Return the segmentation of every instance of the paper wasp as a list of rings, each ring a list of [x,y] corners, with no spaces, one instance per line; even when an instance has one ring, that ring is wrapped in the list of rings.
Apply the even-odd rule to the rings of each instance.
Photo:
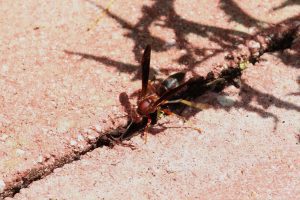
[[[206,77],[201,76],[190,78],[188,81],[184,82],[185,74],[184,72],[179,72],[172,75],[162,81],[158,81],[158,83],[149,80],[151,48],[149,44],[144,51],[141,63],[142,73],[142,88],[137,101],[137,107],[132,114],[129,122],[125,129],[113,131],[101,138],[100,143],[112,144],[117,143],[134,148],[133,145],[121,143],[125,140],[128,140],[134,136],[137,131],[147,128],[151,124],[153,125],[157,123],[159,113],[163,112],[167,114],[171,113],[171,111],[165,108],[170,104],[179,103],[202,110],[209,107],[208,104],[196,103],[184,99],[194,99],[208,91],[219,92],[223,90],[226,85],[232,84],[237,87],[239,83],[235,81],[241,76],[241,69],[232,67],[222,70],[218,78],[215,78],[213,73],[208,73]],[[198,131],[198,128],[189,127]]]
[[[192,102],[182,99],[174,99],[174,96],[180,91],[188,86],[196,80],[192,78],[185,82],[184,83],[185,72],[179,72],[172,75],[167,78],[160,83],[152,83],[149,79],[150,64],[151,50],[151,46],[147,45],[144,51],[141,63],[142,73],[142,88],[140,93],[138,97],[137,104],[136,114],[132,118],[130,123],[127,128],[126,132],[120,136],[120,141],[128,137],[125,136],[126,134],[133,124],[143,123],[147,128],[150,124],[154,124],[157,122],[158,114],[162,112],[168,114],[172,112],[166,109],[162,109],[161,107],[168,104],[181,103],[194,108],[201,109],[207,108],[207,104],[196,103]]]

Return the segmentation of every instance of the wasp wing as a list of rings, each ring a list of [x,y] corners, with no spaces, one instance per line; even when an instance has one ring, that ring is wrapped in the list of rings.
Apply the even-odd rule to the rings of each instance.
[[[166,100],[167,100],[179,91],[188,85],[192,83],[192,82],[196,79],[192,78],[187,81],[188,82],[183,83],[180,85],[176,87],[165,92],[153,105],[153,107],[157,107],[158,106]]]
[[[162,81],[162,82],[158,88],[156,92],[159,96],[162,96],[165,92],[178,86],[183,83],[184,78],[186,73],[184,72],[179,72],[174,74],[173,74],[168,77]]]

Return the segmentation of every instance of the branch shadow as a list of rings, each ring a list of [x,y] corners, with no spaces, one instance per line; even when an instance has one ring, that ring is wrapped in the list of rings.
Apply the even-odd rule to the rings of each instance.
[[[153,51],[158,52],[166,51],[171,48],[175,48],[179,50],[185,50],[185,54],[176,59],[177,63],[185,65],[188,71],[192,72],[193,75],[196,75],[195,68],[200,64],[206,60],[232,48],[238,43],[244,43],[244,38],[252,36],[244,32],[197,23],[190,20],[185,19],[178,14],[175,9],[175,0],[153,0],[154,3],[150,6],[142,6],[142,16],[137,23],[132,23],[90,0],[85,0],[103,11],[108,16],[117,22],[126,32],[124,36],[131,39],[134,44],[132,51],[137,62],[141,59],[143,50],[147,44],[151,44]],[[258,113],[262,118],[271,117],[274,119],[275,129],[279,120],[277,116],[265,110],[271,105],[288,110],[293,110],[300,111],[300,107],[296,105],[285,102],[271,95],[259,91],[243,82],[243,87],[241,91],[241,101],[236,103],[233,107],[242,108],[248,111]],[[234,21],[247,27],[255,27],[262,29],[266,22],[258,20],[249,15],[232,0],[221,2],[220,7],[229,17],[231,21]],[[78,52],[66,51],[66,53],[81,56],[86,59],[91,59],[113,67],[123,73],[135,73],[133,80],[140,79],[140,74],[138,65],[134,65],[117,61],[104,56],[97,56]],[[153,24],[164,28],[174,30],[176,44],[172,45],[167,45],[167,41],[155,36],[151,33],[150,28]],[[190,42],[186,37],[190,34],[194,34],[201,37],[207,38],[212,42],[218,44],[221,48],[200,48]],[[255,98],[257,102],[264,109],[249,105]],[[205,52],[209,50],[211,54],[207,56]],[[222,107],[222,109],[228,110],[231,108],[226,108]],[[214,109],[221,109],[219,106]],[[169,70],[166,67],[165,71]],[[290,3],[291,1],[285,1]]]
[[[235,108],[241,108],[247,111],[256,113],[257,114],[263,118],[267,118],[269,117],[273,118],[274,122],[274,130],[276,130],[279,119],[276,115],[270,112],[266,111],[269,107],[274,106],[278,108],[281,108],[285,110],[294,110],[298,112],[300,112],[300,106],[281,100],[273,95],[266,93],[260,91],[252,87],[246,83],[243,83],[241,88],[240,93],[241,100],[234,105]],[[262,107],[263,108],[260,108],[256,106],[251,105],[251,104],[254,100],[258,105]]]
[[[220,8],[224,11],[226,15],[230,17],[229,21],[234,21],[244,26],[249,27],[257,27],[262,28],[265,26],[263,25],[268,25],[268,23],[254,18],[246,13],[243,9],[239,7],[239,6],[235,1],[231,0],[227,0],[225,1],[221,1],[220,4]]]
[[[295,5],[300,5],[300,1],[298,0],[286,0],[286,1],[282,3],[278,6],[272,9],[274,11],[279,10],[285,7]]]
[[[134,43],[134,46],[132,50],[136,61],[139,62],[142,56],[142,52],[146,45],[147,44],[151,44],[153,51],[158,52],[166,51],[171,48],[176,48],[180,50],[185,50],[183,55],[176,59],[176,62],[185,66],[192,74],[196,75],[194,68],[206,60],[228,50],[233,48],[238,43],[243,43],[245,38],[251,36],[244,32],[236,30],[201,24],[185,19],[178,14],[175,9],[175,0],[153,0],[154,3],[150,6],[142,6],[142,15],[137,23],[132,23],[114,13],[91,0],[85,0],[104,12],[108,16],[117,22],[126,32],[124,36],[131,39]],[[255,27],[261,30],[266,25],[271,25],[266,22],[256,19],[248,14],[233,0],[226,1],[221,1],[219,6],[226,15],[230,17],[230,21],[234,21],[246,27]],[[153,35],[150,30],[152,24],[174,31],[176,44],[169,45],[167,41]],[[187,36],[190,34],[194,34],[204,38],[206,38],[220,46],[220,48],[213,48],[209,49],[205,48],[200,48],[188,41]],[[210,55],[207,55],[206,51],[210,51]],[[164,71],[170,71],[167,67]],[[280,59],[284,59],[282,57],[278,56]],[[294,1],[286,1],[290,3]],[[137,76],[133,79],[136,80]]]
[[[69,55],[73,55],[80,56],[84,59],[93,60],[103,64],[109,66],[116,68],[120,73],[133,74],[134,74],[134,77],[130,80],[134,81],[140,79],[141,75],[141,72],[140,65],[136,65],[122,62],[114,60],[108,57],[104,56],[98,56],[90,54],[85,53],[77,52],[66,50],[63,52]],[[150,69],[152,74],[155,75],[158,73],[158,72],[153,69]]]
[[[177,62],[184,65],[192,72],[195,67],[202,62],[210,57],[212,57],[222,52],[227,48],[231,48],[235,43],[244,41],[243,38],[250,35],[240,31],[223,28],[201,24],[184,19],[175,11],[174,6],[175,0],[155,0],[153,6],[143,6],[142,11],[143,15],[138,22],[134,24],[123,19],[117,15],[90,0],[86,0],[100,9],[117,22],[121,27],[127,31],[124,36],[132,39],[134,43],[133,52],[137,62],[140,60],[142,51],[145,47],[146,44],[151,44],[153,51],[159,52],[166,51],[170,48],[174,47],[180,50],[184,49],[186,53],[176,60]],[[209,38],[210,41],[217,43],[220,47],[219,49],[209,49],[213,53],[208,56],[200,56],[205,54],[206,48],[201,49],[188,42],[187,35],[192,33],[202,37]],[[174,30],[176,45],[167,45],[167,41],[153,35],[150,31],[150,27],[153,23],[157,26]]]
[[[94,60],[95,61],[114,67],[120,71],[120,72],[127,73],[132,73],[136,72],[139,67],[138,65],[135,65],[127,63],[116,61],[105,56],[96,56],[91,54],[76,52],[71,51],[67,50],[64,50],[64,54],[65,53],[69,55],[75,55],[80,56],[84,59]]]

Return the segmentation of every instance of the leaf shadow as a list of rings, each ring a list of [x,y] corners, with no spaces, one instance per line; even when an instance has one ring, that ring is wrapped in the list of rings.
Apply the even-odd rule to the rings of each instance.
[[[225,1],[221,1],[220,4],[220,8],[224,11],[226,15],[230,17],[229,21],[234,21],[244,26],[249,27],[256,27],[263,28],[264,26],[269,24],[269,23],[259,20],[251,16],[244,11],[235,1],[231,0],[227,0]]]

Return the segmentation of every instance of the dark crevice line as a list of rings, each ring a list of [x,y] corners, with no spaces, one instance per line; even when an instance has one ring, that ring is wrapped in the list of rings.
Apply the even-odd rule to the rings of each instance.
[[[254,65],[264,53],[268,53],[272,52],[281,51],[292,47],[293,43],[299,35],[300,30],[300,26],[297,22],[297,20],[293,21],[289,21],[286,23],[280,24],[274,27],[272,27],[262,32],[255,35],[252,39],[252,41],[256,42],[261,46],[258,48],[254,49],[248,46],[248,47],[250,51],[249,61]]]
[[[22,173],[26,174],[26,175],[16,182],[12,187],[8,188],[2,193],[0,195],[0,199],[2,198],[9,197],[13,197],[20,192],[21,189],[29,187],[32,182],[38,181],[51,174],[52,174],[55,169],[62,168],[64,165],[72,163],[74,161],[80,160],[82,156],[89,152],[93,151],[94,149],[98,148],[97,143],[98,142],[93,142],[95,143],[89,143],[89,147],[88,145],[84,150],[80,151],[74,150],[71,154],[70,152],[51,163],[47,165],[45,165],[38,169],[32,169]],[[99,136],[96,141],[98,141],[98,139],[102,136]]]

